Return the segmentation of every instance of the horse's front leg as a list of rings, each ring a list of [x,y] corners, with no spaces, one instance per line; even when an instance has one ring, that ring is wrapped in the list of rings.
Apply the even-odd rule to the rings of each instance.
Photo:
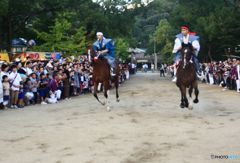
[[[184,106],[187,107],[189,106],[188,100],[186,94],[186,87],[185,86],[181,86],[182,92],[182,98],[184,99],[182,99],[184,102]]]
[[[104,94],[106,102],[107,107],[107,111],[110,111],[111,110],[110,107],[109,97],[110,93],[110,86],[109,81],[105,81],[104,84]]]
[[[96,99],[97,99],[97,101],[103,105],[106,105],[101,101],[99,99],[97,93],[98,85],[99,83],[98,82],[94,82],[94,89],[93,94]]]
[[[181,87],[179,87],[181,94],[181,100],[180,107],[183,108],[184,108],[185,104],[184,103],[184,98],[183,91]]]
[[[198,97],[199,93],[197,81],[195,81],[193,85],[194,88],[195,98],[193,102],[196,103],[198,103],[199,102]]]
[[[195,98],[193,102],[196,103],[200,102],[199,101],[198,97],[199,93],[198,87],[196,87],[194,93],[195,91]]]

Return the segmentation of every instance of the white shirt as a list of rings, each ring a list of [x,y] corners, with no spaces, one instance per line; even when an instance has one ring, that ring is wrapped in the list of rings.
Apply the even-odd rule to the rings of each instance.
[[[26,70],[27,75],[29,75],[33,73],[32,69],[27,67]]]
[[[17,73],[11,72],[9,76],[9,78],[10,82],[14,82],[13,83],[11,87],[12,90],[17,91],[20,89],[15,86],[20,86],[20,82],[22,81],[20,74],[16,72]]]
[[[176,37],[174,46],[173,51],[173,53],[179,52],[178,51],[181,47],[182,49],[182,43],[180,39],[178,37],[177,39]],[[200,45],[198,40],[194,40],[192,43],[193,48],[196,50],[196,54],[195,52],[196,56],[197,56],[200,50]],[[188,35],[184,37],[183,38],[183,42],[186,44],[188,44],[189,40],[189,35]]]

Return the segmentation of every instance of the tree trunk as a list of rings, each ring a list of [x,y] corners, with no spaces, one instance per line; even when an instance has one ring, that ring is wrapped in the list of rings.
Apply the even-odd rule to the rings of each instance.
[[[212,61],[212,57],[211,52],[212,46],[210,44],[208,47],[208,56],[210,60],[211,61]]]
[[[6,21],[7,25],[7,41],[8,45],[7,50],[10,51],[11,49],[11,41],[13,36],[12,27],[12,22],[11,17],[8,13],[7,18],[7,23]]]

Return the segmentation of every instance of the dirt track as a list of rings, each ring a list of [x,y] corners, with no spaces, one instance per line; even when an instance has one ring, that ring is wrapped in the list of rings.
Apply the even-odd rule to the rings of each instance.
[[[194,110],[180,109],[180,94],[176,86],[167,79],[160,79],[158,74],[147,73],[149,74],[138,74],[132,77],[133,78],[120,87],[120,103],[116,103],[113,95],[115,91],[111,91],[112,111],[106,113],[106,109],[98,104],[92,95],[80,96],[67,101],[61,101],[60,104],[29,107],[22,110],[12,110],[0,111],[0,162],[7,163],[121,163],[201,163],[240,162],[240,158],[235,160],[229,160],[211,159],[211,155],[240,154],[240,95],[232,91],[223,91],[219,88],[215,86],[209,86],[205,84],[200,85],[200,103],[194,106]]]

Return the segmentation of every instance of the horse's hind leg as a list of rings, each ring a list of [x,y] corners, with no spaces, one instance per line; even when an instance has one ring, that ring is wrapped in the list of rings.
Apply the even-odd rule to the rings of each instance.
[[[118,77],[116,77],[115,82],[116,96],[116,101],[119,102],[120,101],[119,98],[118,88],[119,86],[119,81]]]
[[[198,97],[199,93],[197,81],[195,81],[193,85],[195,96],[195,98],[193,102],[196,103],[198,103],[199,102]]]
[[[189,93],[189,97],[192,98],[192,95],[193,89],[192,85],[191,85],[188,91]]]

